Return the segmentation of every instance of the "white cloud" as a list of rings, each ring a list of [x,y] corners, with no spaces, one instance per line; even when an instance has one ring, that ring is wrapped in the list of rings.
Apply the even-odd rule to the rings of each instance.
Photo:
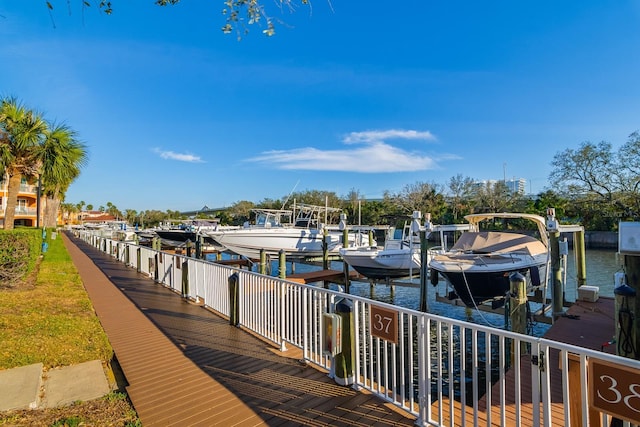
[[[434,158],[419,151],[408,151],[388,144],[384,140],[391,139],[428,140],[432,141],[436,138],[428,131],[421,132],[408,130],[388,130],[384,131],[355,132],[348,134],[342,141],[348,145],[360,143],[361,147],[337,150],[323,150],[311,147],[291,150],[276,150],[265,152],[258,156],[248,159],[249,161],[275,165],[278,169],[295,170],[318,170],[369,173],[411,172],[438,168]]]
[[[425,140],[430,141],[435,141],[436,139],[432,132],[427,131],[403,130],[393,129],[388,130],[377,130],[361,132],[350,132],[343,140],[346,144],[361,143],[379,142],[391,139]]]
[[[170,160],[174,160],[193,163],[203,163],[204,161],[198,156],[186,153],[176,153],[172,151],[165,151],[155,148],[157,149],[152,150],[157,153],[161,158]]]

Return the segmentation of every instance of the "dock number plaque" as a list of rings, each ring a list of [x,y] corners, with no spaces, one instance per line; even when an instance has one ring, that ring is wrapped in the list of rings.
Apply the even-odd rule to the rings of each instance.
[[[595,409],[618,417],[634,424],[640,424],[640,372],[632,368],[594,358],[589,358],[588,374],[589,392],[589,399]]]
[[[393,343],[398,344],[398,312],[393,310],[386,309],[375,305],[370,305],[370,329],[372,335],[386,340]]]

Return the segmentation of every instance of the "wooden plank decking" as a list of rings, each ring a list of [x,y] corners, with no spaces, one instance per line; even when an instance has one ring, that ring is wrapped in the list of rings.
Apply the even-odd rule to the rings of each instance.
[[[301,363],[299,351],[282,353],[246,332],[231,326],[223,319],[206,309],[183,300],[180,296],[77,239],[64,235],[65,243],[78,270],[100,320],[114,349],[118,361],[129,384],[127,390],[144,426],[285,426],[293,425],[316,426],[411,426],[415,420],[377,397],[335,384],[325,373]]]
[[[615,347],[606,345],[615,335],[614,306],[616,301],[612,298],[601,297],[595,302],[577,301],[566,311],[565,316],[557,319],[549,330],[545,333],[544,338],[603,352],[615,354]],[[565,417],[562,390],[562,378],[559,359],[559,351],[553,349],[549,354],[549,366],[551,399],[552,403],[551,416],[553,425],[563,425]],[[524,369],[520,378],[520,384],[523,397],[520,406],[522,416],[520,426],[532,426],[533,405],[531,401],[531,373],[529,369]],[[515,421],[514,391],[516,382],[514,369],[506,372],[506,419],[508,425],[514,425]],[[500,426],[500,408],[495,404],[491,406],[492,420],[491,425]],[[529,355],[524,355],[521,362],[523,367],[530,366]],[[486,402],[484,396],[479,403],[479,410],[486,412]],[[499,388],[496,384],[492,389],[492,396],[499,396]],[[574,425],[581,425],[581,422],[575,423],[575,418],[581,414],[572,414]],[[468,416],[474,416],[468,411]]]

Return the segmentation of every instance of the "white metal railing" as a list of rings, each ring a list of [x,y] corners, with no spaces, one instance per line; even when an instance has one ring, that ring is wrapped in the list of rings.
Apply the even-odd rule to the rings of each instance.
[[[230,317],[229,280],[234,274],[240,288],[240,326],[252,331],[284,349],[289,345],[301,348],[305,360],[327,370],[331,370],[331,358],[323,354],[322,315],[334,310],[339,300],[351,306],[354,322],[355,388],[363,388],[415,416],[417,425],[568,425],[575,425],[579,417],[583,426],[589,426],[589,403],[586,390],[587,362],[593,358],[640,371],[640,362],[579,347],[408,309],[336,291],[292,282],[202,260],[164,253],[144,247],[94,236],[86,232],[76,232],[80,237],[95,247],[125,262],[132,267],[188,298],[202,300],[205,306],[226,317]],[[397,342],[380,338],[372,311],[381,309],[397,315]],[[579,385],[574,388],[569,386],[569,357],[577,358]],[[628,399],[640,399],[640,392],[624,400],[631,408],[640,407]],[[188,270],[188,289],[182,289],[182,271]],[[607,426],[611,416],[601,413],[601,422]],[[577,413],[570,410],[569,400],[578,405]]]

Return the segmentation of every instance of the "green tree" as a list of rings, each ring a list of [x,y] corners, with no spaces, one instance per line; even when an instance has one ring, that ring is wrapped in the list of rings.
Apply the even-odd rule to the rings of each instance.
[[[612,144],[605,141],[599,143],[583,142],[578,149],[566,149],[556,154],[551,164],[553,169],[549,177],[550,183],[580,208],[579,218],[586,228],[603,230],[614,229],[618,221],[624,219],[637,219],[640,214],[640,135],[635,131],[617,152],[613,151]]]
[[[111,215],[117,220],[118,220],[124,217],[121,211],[111,202],[107,202],[106,205],[106,209],[105,211]]]
[[[251,220],[251,210],[256,207],[254,203],[249,201],[238,201],[231,206],[227,212],[230,219],[230,225],[241,225],[245,222]]]
[[[68,224],[71,218],[71,214],[79,212],[76,204],[68,203],[64,202],[60,204],[60,210],[63,222],[66,224]]]
[[[472,212],[473,206],[474,180],[469,177],[464,177],[460,174],[459,174],[451,178],[448,183],[449,206],[451,215],[443,221],[449,223],[457,223],[463,216]]]
[[[86,146],[78,140],[76,132],[65,125],[61,124],[45,130],[40,159],[41,165],[41,181],[46,202],[44,216],[44,227],[56,227],[58,209],[70,184],[75,180],[80,173],[81,168],[86,165],[88,159]]]
[[[129,224],[136,224],[136,219],[138,216],[136,210],[130,209],[125,209],[124,213],[124,217]]]
[[[482,213],[487,212],[507,212],[511,210],[512,203],[515,197],[503,181],[496,182],[488,182],[483,185],[477,186],[475,188],[474,202],[476,212]]]
[[[390,198],[386,197],[381,200],[364,200],[361,204],[361,221],[362,225],[395,225],[388,213],[396,209],[393,204]]]
[[[20,184],[23,177],[34,177],[39,173],[41,146],[42,137],[48,126],[39,114],[28,109],[14,98],[6,98],[1,100],[0,109],[0,171],[8,177],[7,199],[3,229],[9,230],[14,228],[15,211]]]
[[[407,185],[399,193],[390,196],[392,201],[399,209],[398,213],[409,218],[414,211],[419,211],[424,215],[430,212],[432,220],[437,223],[440,222],[446,210],[446,201],[441,186],[435,183],[418,182]]]

